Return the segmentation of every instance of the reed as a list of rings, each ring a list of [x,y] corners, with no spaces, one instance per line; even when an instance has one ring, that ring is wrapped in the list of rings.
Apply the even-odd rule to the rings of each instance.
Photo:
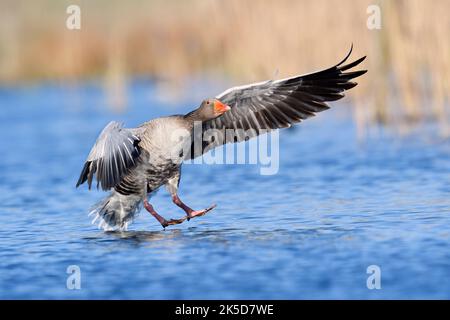
[[[402,126],[428,119],[438,119],[442,124],[443,132],[449,134],[450,110],[449,103],[450,81],[450,43],[448,39],[450,2],[446,0],[427,1],[423,0],[296,0],[252,1],[248,0],[132,1],[105,0],[91,1],[17,1],[7,0],[0,3],[0,83],[10,83],[51,79],[76,81],[91,77],[103,77],[114,102],[120,107],[126,96],[123,87],[129,77],[144,75],[165,79],[173,83],[196,74],[209,74],[229,77],[240,83],[270,78],[278,71],[278,77],[315,70],[337,62],[354,43],[354,57],[369,55],[365,65],[369,72],[360,82],[360,86],[350,94],[356,101],[355,116],[361,128],[374,121]],[[65,26],[66,8],[70,4],[80,4],[82,24],[80,32],[67,30]],[[366,11],[369,4],[378,4],[382,10],[382,29],[370,31],[366,26],[368,15]]]

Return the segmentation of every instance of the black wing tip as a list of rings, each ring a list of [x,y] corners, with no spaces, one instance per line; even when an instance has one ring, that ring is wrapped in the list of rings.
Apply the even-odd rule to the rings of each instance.
[[[351,68],[359,64],[366,59],[367,56],[366,55],[346,65],[341,67],[342,64],[347,61],[351,54],[352,54],[354,46],[352,42],[351,45],[351,46],[349,51],[343,60],[340,61],[335,67],[340,67],[341,70],[343,69],[344,70]]]
[[[337,67],[343,64],[350,56],[353,50],[353,43],[351,43],[351,46],[349,51],[343,60],[339,62],[336,66]]]
[[[359,70],[357,71],[353,71],[345,73],[342,73],[341,76],[348,80],[350,80],[361,76],[366,73],[367,73],[367,70]]]
[[[366,56],[364,56],[350,63],[345,66],[341,67],[341,69],[347,67],[348,65],[350,69],[351,68],[358,65],[362,62],[368,57]]]
[[[348,80],[359,77],[363,75],[369,71],[365,69],[356,71],[344,72],[345,71],[353,68],[357,66],[366,59],[367,55],[362,57],[352,62],[340,67],[338,67],[338,71],[340,72],[342,76],[343,76],[349,79]]]
[[[364,61],[367,57],[368,56],[364,56],[346,65],[341,67],[340,69],[342,70],[343,69],[345,70],[349,68],[352,68],[358,65]]]
[[[360,75],[359,76],[366,74],[368,71],[369,70],[360,70]]]
[[[76,189],[77,188],[81,185],[88,180],[89,172],[90,171],[89,169],[91,162],[89,161],[87,161],[84,165],[81,173],[76,185]]]

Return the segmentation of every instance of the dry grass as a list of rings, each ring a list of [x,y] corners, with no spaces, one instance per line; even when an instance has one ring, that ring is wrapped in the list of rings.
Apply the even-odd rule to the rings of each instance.
[[[355,46],[354,57],[369,55],[364,65],[370,71],[360,82],[360,87],[351,94],[358,102],[356,118],[363,128],[366,122],[376,121],[398,124],[411,124],[423,119],[435,118],[442,122],[444,131],[448,133],[450,78],[450,43],[448,39],[450,2],[446,0],[427,1],[423,0],[337,0],[259,1],[239,0],[217,1],[211,0],[173,1],[106,1],[10,1],[0,3],[0,82],[7,83],[21,81],[49,79],[66,79],[74,81],[88,77],[104,77],[113,95],[113,101],[120,100],[120,91],[127,77],[137,75],[149,75],[175,82],[196,73],[208,73],[235,78],[238,83],[271,78],[279,71],[278,77],[307,72],[333,64],[345,55],[352,42]],[[66,6],[79,3],[82,11],[82,27],[80,31],[70,31],[65,28]],[[382,9],[382,30],[369,30],[366,26],[368,4],[379,4]]]

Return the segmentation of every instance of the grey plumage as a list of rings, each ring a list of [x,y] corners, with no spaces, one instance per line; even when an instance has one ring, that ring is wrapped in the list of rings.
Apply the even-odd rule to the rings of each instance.
[[[203,123],[203,132],[214,129],[216,135],[221,133],[220,139],[214,139],[210,142],[204,142],[202,152],[192,152],[192,158],[199,156],[222,143],[243,141],[274,129],[285,128],[313,116],[319,112],[329,109],[327,102],[338,100],[344,97],[344,93],[358,84],[350,80],[365,74],[368,70],[363,70],[351,72],[345,72],[361,63],[366,58],[364,57],[343,66],[352,52],[353,46],[343,60],[333,67],[312,73],[279,80],[272,80],[231,88],[216,96],[221,102],[230,106],[231,110],[219,117]],[[233,129],[236,133],[233,141],[225,139],[225,129]]]
[[[142,201],[142,196],[134,194],[128,195],[123,195],[113,190],[108,196],[92,207],[89,216],[93,216],[92,224],[97,223],[99,227],[106,231],[112,231],[117,229],[122,230],[126,230],[128,226],[135,218],[140,209],[140,205]]]
[[[140,148],[138,144],[140,140],[137,136],[133,134],[131,130],[123,128],[121,124],[112,121],[104,128],[89,154],[79,179],[77,183],[77,187],[87,181],[90,190],[94,174],[95,174],[97,179],[97,187],[100,183],[102,190],[108,190],[117,185],[129,170],[136,165],[136,161],[140,154]]]
[[[110,122],[102,131],[88,156],[77,183],[77,187],[87,181],[90,190],[94,176],[103,190],[114,189],[109,196],[95,206],[91,212],[104,230],[126,229],[139,210],[140,205],[147,195],[156,192],[160,186],[166,185],[174,202],[189,214],[192,210],[180,201],[177,195],[182,160],[199,156],[212,148],[224,143],[242,141],[274,129],[288,127],[329,108],[327,102],[338,100],[344,97],[344,92],[357,85],[351,80],[364,74],[367,70],[345,72],[361,63],[365,57],[344,65],[351,52],[338,64],[330,68],[314,73],[278,80],[273,80],[231,88],[218,95],[215,99],[204,100],[199,108],[187,114],[153,119],[134,129],[126,129],[116,122]],[[227,140],[224,136],[227,129],[234,130],[235,134],[232,141]],[[203,137],[211,129],[215,130],[215,139],[208,140]],[[196,122],[201,122],[200,133],[202,137],[194,136]],[[169,225],[160,216],[158,221],[164,226]],[[154,215],[158,215],[147,204],[146,209]],[[194,146],[199,140],[201,149],[197,150]],[[203,214],[214,207],[213,206],[199,213]],[[222,135],[221,139],[217,139],[218,135]]]
[[[145,123],[138,128],[130,129],[123,128],[118,122],[110,122],[100,134],[94,146],[90,152],[77,183],[77,187],[87,181],[90,189],[94,177],[97,181],[97,187],[101,186],[103,190],[114,189],[109,196],[94,206],[90,211],[95,217],[93,222],[98,222],[100,227],[105,230],[126,229],[128,225],[135,217],[140,208],[140,204],[147,194],[156,192],[160,186],[168,184],[169,180],[180,176],[181,158],[177,155],[181,154],[183,147],[182,142],[170,144],[172,134],[178,130],[188,136],[191,125],[184,122],[182,116],[172,116],[152,120]]]

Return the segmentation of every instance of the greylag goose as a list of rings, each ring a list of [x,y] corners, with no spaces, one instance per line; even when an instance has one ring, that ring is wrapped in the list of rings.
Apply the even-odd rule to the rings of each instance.
[[[326,102],[338,100],[345,96],[343,92],[357,86],[351,80],[364,74],[368,70],[346,71],[361,63],[365,57],[344,65],[351,53],[352,48],[345,58],[335,66],[320,71],[279,80],[272,80],[230,88],[214,98],[204,100],[198,108],[184,115],[174,115],[151,120],[136,128],[125,128],[117,122],[111,122],[104,128],[88,156],[77,183],[77,187],[86,182],[90,190],[95,175],[98,187],[104,190],[113,189],[111,193],[94,207],[91,213],[95,215],[94,222],[99,220],[99,226],[105,230],[126,230],[139,210],[142,203],[144,207],[164,227],[179,224],[187,220],[204,215],[215,207],[214,205],[201,210],[194,210],[181,201],[177,193],[180,180],[180,170],[183,160],[192,159],[221,144],[243,141],[271,130],[288,127],[329,108]],[[186,212],[184,218],[167,220],[156,212],[148,199],[150,195],[164,184],[170,193],[174,204]],[[217,132],[214,139],[200,139],[200,147],[195,147],[194,127],[200,122],[200,134],[212,130],[217,130],[219,135],[228,129],[239,131],[244,130],[245,134],[236,133],[231,141],[217,138]]]

